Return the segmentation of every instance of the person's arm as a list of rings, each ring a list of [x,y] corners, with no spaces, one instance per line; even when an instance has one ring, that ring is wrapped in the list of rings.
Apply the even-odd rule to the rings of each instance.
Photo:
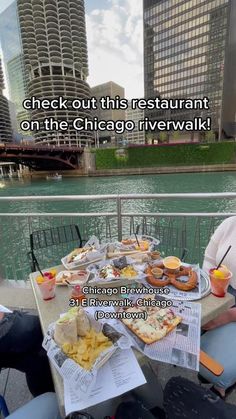
[[[219,246],[221,241],[224,236],[224,233],[227,231],[228,227],[231,223],[231,221],[232,217],[223,221],[218,227],[215,231],[210,240],[207,247],[206,247],[203,265],[203,270],[208,273],[211,268],[216,267],[216,257]]]
[[[4,315],[4,313],[2,312],[0,312],[0,321],[3,319]]]
[[[236,308],[233,308],[229,309],[219,315],[213,320],[205,324],[202,328],[205,330],[211,330],[213,329],[232,322],[236,322]]]

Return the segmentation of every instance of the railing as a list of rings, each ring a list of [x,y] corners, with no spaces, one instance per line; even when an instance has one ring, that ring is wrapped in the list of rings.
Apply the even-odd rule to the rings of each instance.
[[[30,267],[27,257],[29,249],[29,237],[31,232],[40,229],[44,229],[59,225],[74,224],[79,225],[83,239],[88,239],[93,233],[103,242],[118,240],[133,233],[139,225],[139,233],[157,237],[161,240],[160,249],[163,254],[173,254],[180,256],[184,248],[188,249],[188,261],[201,263],[203,258],[205,248],[216,227],[224,218],[236,215],[236,211],[227,211],[228,203],[232,202],[230,209],[234,209],[234,204],[236,197],[236,193],[210,194],[161,194],[125,195],[39,196],[0,197],[0,272],[2,277],[12,279],[27,279]],[[60,258],[71,250],[75,244],[71,243],[60,247],[60,249],[53,247],[39,252],[42,268],[48,267],[60,263]],[[186,202],[192,202],[195,208],[198,202],[212,202],[215,211],[168,211],[164,210],[168,204],[168,209],[174,206],[189,206]],[[55,211],[59,206],[63,207],[59,213]],[[217,211],[223,206],[224,211]],[[77,210],[71,211],[71,207]]]

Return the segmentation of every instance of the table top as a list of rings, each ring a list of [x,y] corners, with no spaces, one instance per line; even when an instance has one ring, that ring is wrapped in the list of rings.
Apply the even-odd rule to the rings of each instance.
[[[45,334],[48,328],[49,324],[58,319],[61,313],[68,311],[69,307],[69,290],[67,286],[58,286],[56,290],[56,297],[49,301],[44,301],[41,296],[40,292],[36,283],[35,278],[40,274],[37,272],[30,275],[30,279],[35,298],[43,333]],[[235,299],[231,294],[227,294],[224,298],[218,298],[210,294],[210,295],[196,302],[200,303],[202,308],[201,315],[201,321],[202,325],[206,324],[208,321],[212,320],[218,315],[235,304]],[[58,372],[52,366],[52,372],[56,391],[61,411],[63,412],[64,408],[64,399],[63,382]],[[54,267],[58,272],[65,269],[61,266]],[[114,299],[114,296],[110,297],[106,295],[104,298],[109,299]]]

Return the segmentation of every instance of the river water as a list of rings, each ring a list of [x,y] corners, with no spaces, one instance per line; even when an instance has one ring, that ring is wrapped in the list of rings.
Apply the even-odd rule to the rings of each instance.
[[[124,176],[80,178],[65,178],[60,181],[34,180],[0,180],[0,196],[16,196],[65,195],[127,194],[162,193],[215,192],[236,192],[236,172],[220,172],[218,173],[206,173]],[[128,202],[124,204],[124,209],[128,212],[134,211],[147,212],[236,212],[236,200],[223,200],[210,199],[208,200],[179,200],[171,201],[164,200],[160,201],[148,200]],[[15,271],[7,273],[3,268],[4,276],[11,277],[22,277],[15,272],[20,269],[28,247],[29,251],[29,233],[25,232],[23,244],[22,237],[22,232],[26,227],[27,222],[0,217],[0,234],[1,238],[0,257],[0,269],[8,260],[8,267],[15,264]],[[31,212],[101,212],[115,210],[115,203],[99,201],[95,202],[45,202],[35,201],[33,202],[0,202],[0,213],[18,212],[26,213]],[[48,226],[41,220],[40,228]],[[37,229],[39,224],[35,224],[32,229]],[[200,255],[194,255],[196,261]],[[92,227],[88,231],[93,234]],[[190,228],[195,228],[191,223]]]

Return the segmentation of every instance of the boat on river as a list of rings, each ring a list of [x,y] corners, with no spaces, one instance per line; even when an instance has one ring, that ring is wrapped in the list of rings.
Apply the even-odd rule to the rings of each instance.
[[[50,175],[46,176],[46,179],[49,180],[57,180],[55,181],[59,180],[62,180],[62,175],[60,175],[57,173],[53,175]]]

